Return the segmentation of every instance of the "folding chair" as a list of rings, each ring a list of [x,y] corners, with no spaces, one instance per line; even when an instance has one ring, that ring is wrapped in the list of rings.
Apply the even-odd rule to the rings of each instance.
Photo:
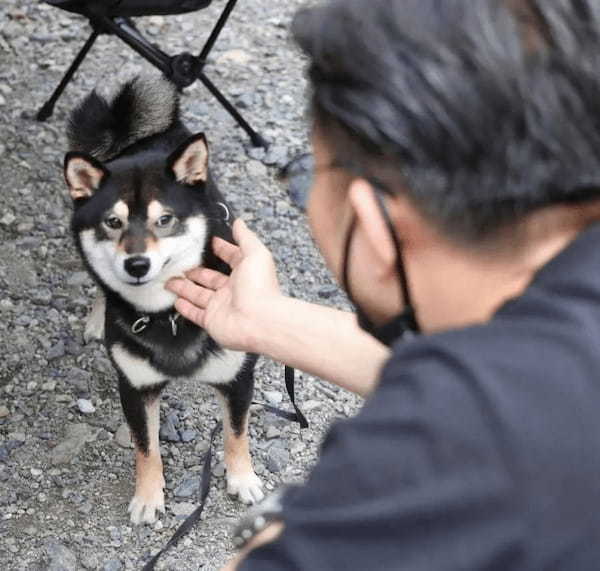
[[[186,87],[199,80],[248,134],[254,146],[267,148],[267,143],[249,124],[232,104],[204,73],[206,61],[219,35],[236,4],[237,0],[228,0],[220,16],[199,55],[184,52],[176,55],[170,56],[148,41],[135,26],[131,18],[155,15],[171,15],[191,12],[208,7],[213,0],[44,0],[47,4],[88,17],[92,30],[91,34],[65,74],[63,78],[48,101],[42,106],[37,115],[38,121],[44,121],[52,115],[55,104],[100,34],[114,34],[158,69],[181,89]]]

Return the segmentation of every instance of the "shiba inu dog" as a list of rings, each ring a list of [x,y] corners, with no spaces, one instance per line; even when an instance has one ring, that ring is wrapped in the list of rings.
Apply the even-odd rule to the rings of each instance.
[[[263,498],[260,481],[253,471],[248,447],[247,418],[253,391],[253,371],[257,356],[223,349],[203,330],[177,314],[173,307],[175,296],[163,288],[166,281],[200,264],[226,273],[229,269],[212,253],[211,242],[213,235],[233,241],[227,222],[230,213],[209,172],[207,140],[203,134],[192,135],[179,119],[179,103],[175,87],[163,78],[137,78],[123,86],[110,102],[93,92],[70,116],[68,134],[70,149],[65,158],[64,175],[74,204],[72,231],[81,256],[102,293],[94,307],[85,336],[102,336],[118,375],[122,407],[134,440],[136,455],[136,487],[128,509],[133,523],[153,523],[157,511],[164,510],[164,478],[159,446],[159,397],[167,382],[188,379],[212,385],[222,400],[224,416],[225,458],[228,491],[248,504]]]

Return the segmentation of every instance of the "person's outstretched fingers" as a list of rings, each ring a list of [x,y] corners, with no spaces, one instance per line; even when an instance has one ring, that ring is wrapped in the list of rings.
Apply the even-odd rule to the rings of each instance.
[[[178,313],[188,320],[203,328],[205,327],[204,320],[206,315],[206,311],[196,306],[185,299],[179,297],[176,301],[174,306]]]
[[[216,290],[224,286],[227,282],[228,276],[217,271],[206,268],[198,267],[186,272],[186,277],[201,286],[214,290]]]
[[[188,300],[200,308],[205,308],[214,293],[214,291],[196,284],[188,279],[178,278],[174,278],[169,281],[166,287],[175,294]]]
[[[263,244],[255,233],[249,229],[245,222],[241,219],[237,218],[232,226],[233,232],[233,238],[240,247],[244,254],[247,254],[257,249],[264,250],[265,248]]]
[[[215,254],[232,268],[234,268],[241,260],[243,256],[240,247],[230,243],[216,236],[213,240],[213,249]]]

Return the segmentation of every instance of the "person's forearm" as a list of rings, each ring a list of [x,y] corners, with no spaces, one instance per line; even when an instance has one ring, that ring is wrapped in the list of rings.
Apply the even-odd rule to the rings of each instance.
[[[256,338],[257,351],[276,360],[336,384],[341,387],[366,397],[375,388],[381,367],[390,354],[388,349],[358,327],[354,314],[290,298],[282,298],[271,310]]]

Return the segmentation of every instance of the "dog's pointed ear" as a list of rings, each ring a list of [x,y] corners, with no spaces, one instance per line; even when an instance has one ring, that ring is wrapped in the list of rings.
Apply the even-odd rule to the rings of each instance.
[[[194,185],[205,183],[208,177],[208,147],[205,135],[201,133],[192,136],[179,146],[170,156],[167,161],[167,171],[179,182],[190,185]]]
[[[84,153],[76,152],[70,152],[66,154],[64,164],[64,174],[70,193],[72,200],[90,198],[109,174],[109,172],[104,165],[94,158]]]

